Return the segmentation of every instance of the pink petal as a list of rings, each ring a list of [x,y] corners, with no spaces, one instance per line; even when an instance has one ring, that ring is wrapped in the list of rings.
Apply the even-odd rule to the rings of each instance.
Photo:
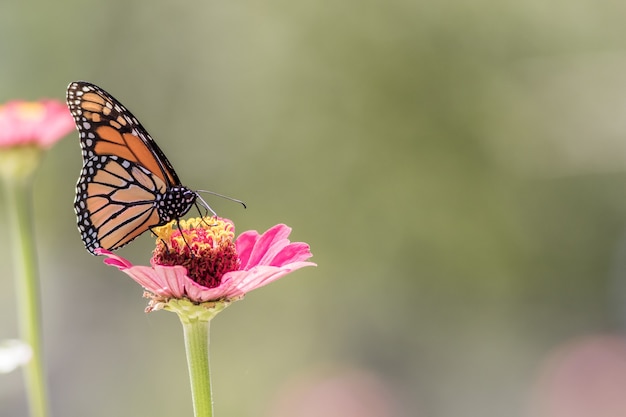
[[[242,268],[247,267],[254,246],[260,235],[257,231],[251,230],[243,233],[236,239],[235,243],[237,252],[239,256]]]
[[[312,256],[309,245],[305,243],[301,242],[296,242],[290,244],[285,247],[272,259],[271,264],[273,266],[282,266],[293,262],[304,261],[308,259]]]
[[[66,105],[63,104],[54,100],[45,100],[44,103],[46,105],[47,111],[46,117],[40,126],[38,135],[40,140],[40,145],[46,147],[53,145],[58,140],[66,135],[75,129],[74,121]]]
[[[168,284],[169,278],[167,274],[159,273],[159,271],[150,267],[144,266],[135,266],[127,269],[122,269],[122,271],[128,275],[145,289],[155,294],[166,297],[179,293],[181,293],[175,289],[177,288],[171,289]]]
[[[267,266],[258,266],[246,271],[235,271],[225,274],[223,278],[228,278],[236,282],[236,287],[226,296],[230,296],[248,293],[253,290],[264,286],[278,279],[291,272],[306,266],[316,266],[316,264],[309,262],[296,262],[283,267]]]
[[[191,280],[188,283],[185,288],[187,295],[190,299],[198,302],[202,302],[221,299],[228,298],[234,287],[236,287],[236,283],[231,279],[226,279],[224,277],[219,287],[211,288],[204,287]]]
[[[245,294],[255,289],[260,288],[274,281],[288,273],[290,271],[279,268],[266,266],[259,266],[245,272],[245,276],[241,277],[234,276],[235,280],[239,279],[239,283],[237,286],[237,291]],[[245,271],[237,271],[241,273]]]
[[[181,298],[185,295],[185,283],[190,280],[186,275],[186,269],[181,266],[168,267],[156,265],[152,267],[144,266],[133,266],[129,261],[106,250],[100,248],[95,251],[97,255],[103,255],[108,257],[104,261],[105,264],[117,267],[121,271],[128,275],[145,289],[159,296]]]
[[[175,266],[167,267],[155,265],[153,270],[159,278],[158,282],[161,286],[161,288],[157,290],[156,294],[166,296],[168,297],[181,298],[185,295],[185,287],[187,282],[192,280],[187,276],[187,269],[181,266]],[[154,292],[152,289],[144,287],[149,291]]]
[[[242,269],[248,269],[256,265],[268,265],[276,254],[284,247],[289,244],[289,240],[287,239],[292,229],[283,224],[277,224],[268,230],[262,235],[256,239],[251,252],[246,262],[242,261]],[[239,250],[239,246],[237,246],[237,250]]]
[[[104,261],[105,264],[117,267],[119,269],[132,267],[132,264],[127,260],[114,254],[110,251],[101,248],[97,248],[93,251],[98,255],[108,256]]]

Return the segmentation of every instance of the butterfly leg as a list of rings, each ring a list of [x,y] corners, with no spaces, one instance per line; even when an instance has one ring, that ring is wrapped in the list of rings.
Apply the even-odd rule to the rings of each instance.
[[[190,255],[193,259],[195,256],[190,246],[185,237],[185,235],[184,231],[181,227],[179,221],[179,219],[176,219],[176,223],[177,227],[181,234],[181,236],[185,244],[189,250]]]
[[[167,252],[169,252],[171,251],[165,240],[164,240],[157,234],[153,231],[153,227],[152,226],[148,228],[152,234],[158,237],[159,239],[163,244],[167,250]]]

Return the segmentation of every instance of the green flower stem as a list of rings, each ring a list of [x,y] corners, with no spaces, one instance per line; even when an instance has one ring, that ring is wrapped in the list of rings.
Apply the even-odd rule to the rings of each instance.
[[[209,333],[210,321],[200,320],[196,319],[187,321],[180,320],[183,324],[185,345],[191,385],[192,397],[194,413],[194,417],[213,417],[213,409],[209,359]]]
[[[172,299],[157,308],[177,313],[183,326],[185,346],[190,377],[194,415],[196,417],[213,417],[213,408],[209,360],[209,336],[210,320],[229,305],[232,300],[228,301],[225,300],[195,304],[185,299]]]
[[[41,334],[39,284],[37,269],[36,251],[34,241],[31,198],[31,175],[9,177],[5,177],[5,190],[7,198],[7,209],[9,213],[9,221],[12,231],[11,238],[14,243],[13,247],[15,284],[17,297],[20,338],[31,346],[33,353],[31,361],[24,367],[26,388],[30,411],[32,417],[45,417],[49,415],[44,371],[43,366]]]

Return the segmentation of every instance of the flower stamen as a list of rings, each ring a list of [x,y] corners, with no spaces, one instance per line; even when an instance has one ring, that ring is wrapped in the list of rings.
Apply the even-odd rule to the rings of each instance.
[[[180,265],[185,267],[190,278],[197,283],[208,288],[214,288],[220,285],[222,276],[226,273],[239,269],[240,263],[234,242],[234,225],[230,222],[217,217],[208,218],[194,218],[187,220],[175,220],[163,226],[154,228],[153,232],[157,235],[156,247],[153,253],[152,262],[157,265],[166,266]]]

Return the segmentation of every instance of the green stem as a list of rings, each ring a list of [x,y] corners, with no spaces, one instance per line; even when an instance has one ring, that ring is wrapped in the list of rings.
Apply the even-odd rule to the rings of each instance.
[[[49,415],[42,355],[39,285],[35,245],[33,235],[31,208],[31,183],[30,176],[20,178],[6,179],[5,186],[10,224],[12,230],[11,239],[15,242],[13,252],[15,269],[14,273],[17,298],[20,338],[31,346],[33,353],[32,359],[24,368],[26,389],[30,412],[32,417],[45,417]]]
[[[183,325],[185,345],[191,385],[192,397],[194,413],[194,417],[213,417],[213,411],[209,359],[209,320],[194,319],[190,320],[181,316],[181,321]]]

